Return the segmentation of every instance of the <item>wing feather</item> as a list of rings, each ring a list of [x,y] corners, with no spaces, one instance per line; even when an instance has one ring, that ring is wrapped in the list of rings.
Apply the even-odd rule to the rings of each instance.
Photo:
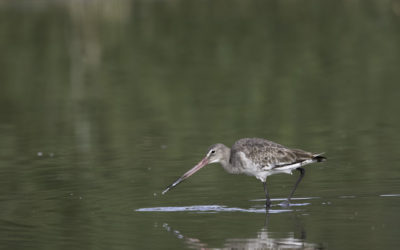
[[[289,165],[308,160],[313,158],[314,154],[298,149],[290,149],[284,146],[271,141],[259,138],[245,138],[240,140],[239,140],[232,146],[231,157],[235,157],[237,152],[243,152],[249,160],[250,159],[258,168],[263,169],[267,168],[270,169],[277,168]]]

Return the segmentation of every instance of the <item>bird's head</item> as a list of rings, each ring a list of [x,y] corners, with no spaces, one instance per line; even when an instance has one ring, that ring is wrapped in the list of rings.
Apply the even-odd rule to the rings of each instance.
[[[223,144],[220,143],[216,144],[215,144],[209,147],[206,157],[202,160],[207,159],[208,163],[206,164],[217,163],[224,161],[226,158],[226,152],[228,148]]]

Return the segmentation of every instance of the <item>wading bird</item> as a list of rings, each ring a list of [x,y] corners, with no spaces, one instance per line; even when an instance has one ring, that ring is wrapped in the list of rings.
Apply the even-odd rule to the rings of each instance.
[[[161,193],[164,194],[205,166],[212,163],[220,163],[227,172],[233,174],[246,174],[250,176],[254,176],[263,183],[266,200],[266,207],[269,208],[271,204],[266,181],[268,176],[281,173],[291,174],[293,170],[298,170],[300,174],[287,200],[288,205],[298,185],[301,181],[305,174],[304,166],[311,163],[324,161],[327,159],[320,154],[316,154],[297,149],[291,149],[284,146],[268,140],[259,138],[244,138],[235,142],[231,149],[221,143],[215,144],[210,147],[206,156],[195,166],[184,174]]]

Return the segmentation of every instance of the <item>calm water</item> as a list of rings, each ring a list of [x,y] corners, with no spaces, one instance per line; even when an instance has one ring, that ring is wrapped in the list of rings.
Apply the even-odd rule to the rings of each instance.
[[[291,249],[396,249],[400,243],[400,118],[398,114],[400,105],[400,2],[391,0],[367,1],[216,1],[25,1],[0,1],[0,245],[2,249],[180,249],[184,248]],[[317,152],[327,152],[328,162],[310,165],[290,207],[282,207],[278,205],[289,193],[298,175],[275,175],[268,180],[274,207],[265,214],[262,184],[253,177],[226,174],[219,165],[210,165],[164,196],[159,192],[203,158],[209,145],[220,142],[230,145],[241,137],[262,137],[290,146]]]

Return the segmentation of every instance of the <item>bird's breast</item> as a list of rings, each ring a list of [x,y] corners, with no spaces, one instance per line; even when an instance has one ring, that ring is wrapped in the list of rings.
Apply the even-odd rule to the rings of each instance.
[[[262,166],[258,164],[253,160],[247,157],[245,153],[243,152],[239,152],[238,151],[237,156],[239,159],[239,163],[238,161],[237,168],[242,172],[246,174],[256,176],[257,174],[258,173],[266,171],[271,167],[267,166]]]

